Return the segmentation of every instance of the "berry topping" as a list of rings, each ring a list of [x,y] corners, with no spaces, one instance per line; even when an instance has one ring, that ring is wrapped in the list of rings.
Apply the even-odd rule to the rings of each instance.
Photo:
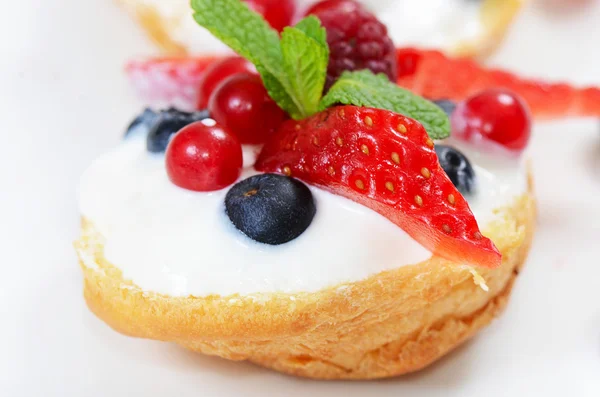
[[[286,243],[300,236],[310,225],[316,212],[315,204],[311,193],[308,187],[298,180],[277,174],[264,174],[253,176],[238,183],[231,188],[227,194],[225,200],[226,213],[237,229],[252,239],[259,242],[272,245],[278,245]]]
[[[447,145],[437,144],[435,146],[435,150],[442,168],[448,176],[456,188],[463,194],[469,194],[475,192],[476,178],[475,171],[465,155],[456,149]]]
[[[242,163],[242,148],[236,137],[218,125],[208,126],[201,122],[194,122],[181,129],[173,138],[169,144],[166,153],[166,170],[171,181],[176,185],[185,189],[196,191],[212,191],[224,188],[235,182],[241,173]]]
[[[285,27],[290,25],[295,14],[296,8],[295,0],[245,0],[249,7],[253,10],[264,16],[264,17],[275,30],[282,31],[284,27]]]
[[[287,117],[285,113],[269,96],[259,77],[251,74],[237,74],[226,79],[214,92],[210,99],[209,106],[210,113],[215,120],[236,135],[242,143],[255,144],[262,143],[278,129],[281,124]]]
[[[397,77],[397,61],[395,49],[392,40],[388,37],[387,27],[361,5],[354,1],[348,0],[325,0],[313,6],[307,13],[317,16],[327,31],[327,41],[330,48],[330,54],[327,75],[326,90],[339,78],[343,71],[368,69],[375,73],[384,73],[394,82]]]
[[[457,101],[461,101],[484,90],[498,88],[506,89],[520,96],[527,104],[533,116],[538,119],[555,119],[569,116],[586,117],[600,117],[600,87],[577,88],[563,83],[550,83],[538,80],[520,78],[513,74],[500,70],[487,69],[481,66],[474,60],[462,58],[449,58],[438,51],[403,48],[398,50],[398,61],[400,70],[399,85],[409,89],[417,94],[430,98],[447,98]]]
[[[208,111],[200,111],[191,113],[178,110],[174,108],[169,108],[169,109],[161,111],[150,128],[147,137],[147,150],[156,153],[164,152],[173,134],[177,132],[182,128],[191,123],[205,119],[209,117]]]
[[[401,48],[397,50],[398,77],[399,79],[403,79],[406,75],[409,79],[417,73],[417,67],[420,66],[421,58],[423,54],[423,51],[411,48]]]
[[[523,101],[516,95],[506,90],[496,90],[485,91],[468,99],[457,107],[456,111],[452,116],[452,130],[455,137],[462,139],[476,142],[483,138],[494,142],[511,151],[520,151],[526,148],[530,138],[531,122],[529,111]]]
[[[453,115],[452,114],[455,110],[457,105],[454,101],[446,99],[441,99],[437,100],[434,100],[433,103],[434,103],[438,106],[449,116]]]
[[[382,73],[375,75],[371,69],[381,72],[381,62],[389,66],[395,78],[395,55],[390,41],[389,62],[387,52],[380,54],[370,53],[374,57],[368,59],[358,72],[345,71],[323,98],[323,92],[327,77],[330,50],[327,40],[327,31],[317,16],[311,15],[300,20],[294,26],[286,27],[279,35],[258,13],[251,11],[246,4],[238,0],[193,0],[191,4],[195,21],[210,32],[237,53],[254,64],[271,99],[293,119],[300,120],[310,116],[325,108],[339,103],[387,109],[420,120],[433,138],[440,139],[448,136],[450,125],[447,117],[438,107],[406,90],[399,88]],[[359,55],[369,50],[382,49],[388,50],[387,45],[380,44],[388,41],[373,35],[386,31],[385,27],[354,2],[348,2],[354,9],[347,20],[353,25],[357,37],[348,37],[350,46],[358,46],[354,52]],[[334,7],[325,9],[321,7],[315,9],[319,14],[328,14],[338,9]],[[344,25],[344,34],[352,30]],[[252,132],[251,141],[259,141]],[[228,120],[220,119],[226,125]]]
[[[125,136],[126,137],[135,132],[142,132],[145,134],[147,134],[149,130],[155,122],[159,114],[150,109],[151,108],[147,108],[131,122],[126,131]]]
[[[170,105],[179,107],[188,110],[194,110],[197,97],[197,89],[206,69],[216,61],[216,57],[190,57],[188,58],[161,58],[133,61],[126,66],[126,72],[137,94],[148,103],[158,106]]]
[[[207,108],[210,96],[217,86],[227,78],[238,73],[256,73],[255,67],[248,61],[243,58],[236,56],[230,56],[215,62],[208,67],[200,80],[198,87],[198,92],[197,109],[203,109]]]
[[[267,142],[259,156],[255,167],[260,171],[282,173],[289,176],[293,176],[360,203],[376,211],[402,228],[417,241],[436,254],[459,263],[491,267],[500,266],[501,255],[490,240],[482,236],[465,199],[453,185],[441,168],[434,150],[434,144],[421,124],[414,120],[386,110],[346,106],[338,106],[326,110],[302,121],[286,121],[275,136]]]

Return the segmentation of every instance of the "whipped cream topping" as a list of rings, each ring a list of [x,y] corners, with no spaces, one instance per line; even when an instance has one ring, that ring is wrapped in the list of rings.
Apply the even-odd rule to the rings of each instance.
[[[207,193],[192,192],[179,188],[170,182],[165,170],[164,155],[148,153],[145,148],[145,136],[133,134],[118,147],[97,159],[82,176],[79,192],[80,213],[90,221],[105,238],[105,259],[122,270],[123,276],[143,289],[173,296],[196,296],[264,293],[269,292],[311,292],[348,282],[357,281],[386,270],[420,262],[429,258],[431,254],[390,221],[368,208],[315,187],[310,187],[317,205],[317,213],[310,227],[297,239],[279,246],[270,246],[254,242],[235,229],[224,212],[224,199],[228,189]],[[482,229],[495,217],[494,209],[508,204],[527,190],[524,166],[514,159],[494,158],[463,147],[463,151],[473,163],[478,179],[478,192],[469,201]],[[244,169],[241,179],[256,173],[252,167],[258,147],[244,147]]]
[[[460,42],[477,39],[483,31],[480,15],[481,3],[477,1],[461,0],[427,0],[409,1],[387,0],[359,0],[364,4],[387,26],[391,38],[397,46],[414,46],[430,48],[451,48]],[[171,21],[178,21],[175,29],[172,33],[174,40],[184,45],[193,53],[216,53],[229,52],[229,49],[206,30],[198,26],[191,16],[189,0],[145,0],[145,3],[157,9]],[[298,9],[301,14],[318,0],[297,0]]]

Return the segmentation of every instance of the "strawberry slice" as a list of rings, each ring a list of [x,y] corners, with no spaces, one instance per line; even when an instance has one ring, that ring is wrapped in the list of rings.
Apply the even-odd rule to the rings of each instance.
[[[205,69],[219,57],[181,57],[179,58],[158,58],[145,60],[133,61],[126,65],[126,72],[137,94],[149,104],[178,106],[181,110],[194,110],[199,83]]]
[[[579,117],[600,116],[600,88],[595,87],[581,88],[576,88],[564,83],[549,83],[532,79],[524,79],[504,71],[484,68],[474,61],[466,58],[449,58],[438,51],[409,48],[402,48],[397,51],[399,70],[398,84],[420,95],[433,99],[444,98],[459,101],[490,88],[506,88],[520,95],[528,104],[535,118],[540,119],[553,119],[571,116]]]
[[[501,255],[491,241],[480,233],[477,223],[466,201],[454,186],[440,166],[433,147],[433,143],[420,123],[412,119],[386,110],[348,106],[338,106],[326,110],[302,121],[287,121],[261,151],[255,167],[258,171],[282,173],[293,176],[369,207],[387,218],[403,229],[413,238],[435,254],[459,263],[493,268],[501,264]]]

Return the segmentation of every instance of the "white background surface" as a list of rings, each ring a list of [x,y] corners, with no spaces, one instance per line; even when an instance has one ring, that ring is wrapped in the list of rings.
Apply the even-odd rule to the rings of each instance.
[[[393,380],[367,383],[317,382],[288,378],[250,365],[202,357],[169,344],[126,338],[115,333],[87,311],[82,296],[81,277],[71,245],[79,230],[75,196],[77,178],[93,157],[118,143],[124,127],[139,109],[121,71],[127,58],[155,51],[123,13],[108,0],[3,0],[0,15],[0,222],[0,396],[250,396],[273,395],[302,396],[470,396],[600,396],[600,122],[596,120],[570,121],[536,126],[532,149],[540,203],[539,229],[529,261],[518,282],[506,314],[468,344],[422,373]],[[529,74],[600,85],[600,23],[600,2],[589,1],[579,9],[568,12],[542,5],[543,0],[525,11],[502,49],[489,62]]]

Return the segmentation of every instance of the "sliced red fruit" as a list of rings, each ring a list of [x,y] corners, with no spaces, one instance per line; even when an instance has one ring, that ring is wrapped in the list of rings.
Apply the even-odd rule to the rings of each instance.
[[[386,110],[346,106],[341,106],[328,109],[302,121],[286,121],[274,137],[267,142],[259,156],[255,168],[264,172],[276,172],[290,175],[357,202],[378,212],[403,229],[413,238],[435,254],[459,263],[493,268],[501,264],[501,256],[491,240],[481,235],[476,221],[466,201],[454,186],[440,166],[433,147],[433,143],[420,123],[414,120]]]
[[[167,105],[176,106],[182,110],[194,110],[197,96],[198,88],[205,71],[218,57],[179,57],[175,58],[161,58],[133,61],[127,64],[126,72],[137,94],[149,104],[162,106]]]
[[[420,50],[413,48],[402,48],[397,51],[399,70],[398,84],[418,94],[432,99],[443,98],[459,101],[467,98],[484,90],[494,88],[504,88],[514,92],[522,97],[529,106],[534,117],[538,119],[553,119],[571,116],[580,117],[600,117],[600,87],[578,88],[562,83],[550,83],[534,79],[525,79],[504,71],[484,68],[473,60],[464,58],[450,58],[438,51],[428,50]]]

